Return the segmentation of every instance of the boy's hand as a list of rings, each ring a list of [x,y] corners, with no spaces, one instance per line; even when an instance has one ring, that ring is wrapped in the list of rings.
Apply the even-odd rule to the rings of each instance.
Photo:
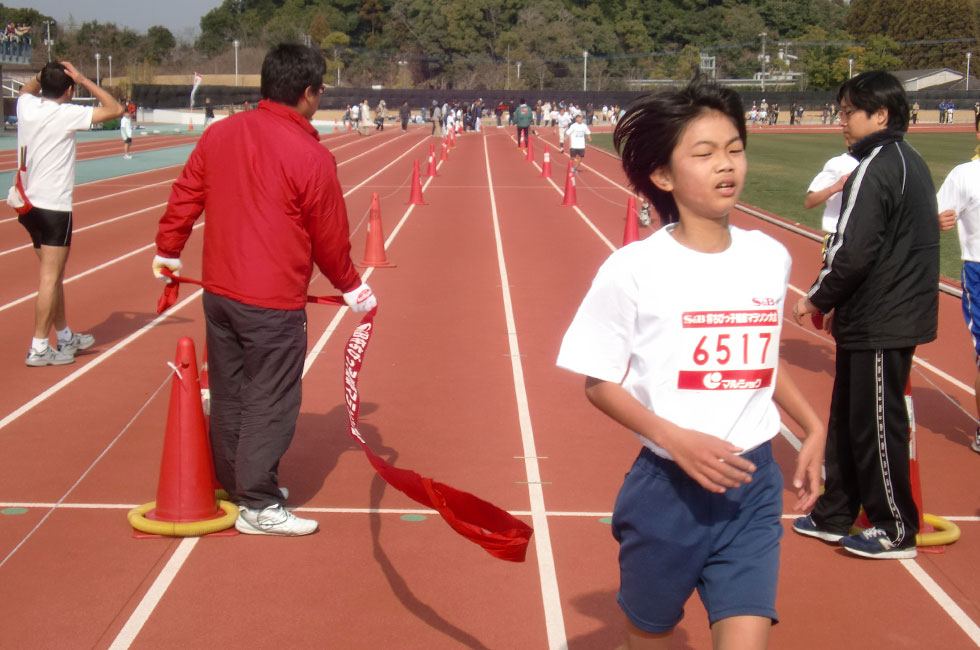
[[[946,210],[939,213],[938,217],[939,223],[939,227],[941,231],[947,231],[955,228],[957,216],[954,210]]]
[[[816,434],[810,433],[804,441],[797,460],[797,465],[793,480],[793,485],[797,492],[798,499],[793,508],[803,512],[810,512],[820,494],[821,476],[824,460],[824,452],[826,440],[826,431]]]
[[[707,434],[692,430],[671,426],[672,430],[659,437],[658,444],[668,451],[681,469],[708,491],[716,493],[724,493],[727,488],[735,488],[752,481],[751,473],[757,469],[753,463],[737,455],[740,449],[728,442]]]
[[[61,64],[64,67],[66,75],[70,77],[77,85],[81,85],[87,78],[70,63],[66,61],[62,61]]]

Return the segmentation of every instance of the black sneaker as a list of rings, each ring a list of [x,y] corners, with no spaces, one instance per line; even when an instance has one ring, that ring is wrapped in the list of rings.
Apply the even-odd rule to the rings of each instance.
[[[835,533],[818,528],[810,515],[798,518],[794,521],[793,530],[798,533],[803,535],[817,538],[832,543],[836,543],[840,542],[844,535]]]
[[[917,557],[917,549],[914,545],[910,547],[896,547],[890,540],[886,532],[878,527],[871,527],[858,534],[845,537],[840,540],[840,544],[848,551],[859,556],[877,559],[911,559]]]

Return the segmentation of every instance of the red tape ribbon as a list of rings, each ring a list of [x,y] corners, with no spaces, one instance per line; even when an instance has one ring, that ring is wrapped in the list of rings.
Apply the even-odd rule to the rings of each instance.
[[[344,385],[350,435],[354,438],[377,473],[390,485],[422,505],[436,510],[451,528],[464,537],[479,545],[495,558],[515,562],[523,562],[533,530],[530,526],[498,507],[471,494],[422,476],[412,470],[393,467],[373,452],[357,430],[360,401],[358,383],[366,350],[374,328],[374,320],[377,308],[365,314],[345,345]],[[202,284],[198,280],[174,275],[165,269],[163,274],[175,280],[166,286],[158,304],[158,314],[176,302],[178,284],[184,282]],[[341,296],[321,297],[307,296],[308,303],[345,305]]]

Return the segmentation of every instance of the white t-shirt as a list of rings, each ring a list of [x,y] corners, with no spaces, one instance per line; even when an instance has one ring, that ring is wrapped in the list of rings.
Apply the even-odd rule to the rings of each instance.
[[[570,139],[570,149],[584,149],[586,146],[586,135],[591,134],[591,132],[588,127],[584,122],[579,123],[577,122],[570,125],[566,130],[566,134]]]
[[[19,97],[17,104],[18,132],[18,150],[26,152],[26,173],[23,178],[27,197],[36,207],[52,210],[72,211],[72,195],[75,177],[76,131],[88,129],[92,125],[93,108],[67,103],[62,104],[26,93]]]
[[[731,227],[732,245],[723,253],[707,254],[688,249],[672,238],[672,225],[615,252],[603,263],[564,337],[556,365],[597,379],[618,383],[654,413],[682,427],[708,433],[749,451],[778,434],[780,417],[772,398],[776,377],[783,308],[791,263],[790,255],[782,245],[765,234]],[[666,451],[637,434],[642,443],[661,456],[671,458]]]
[[[121,136],[123,140],[130,138],[132,138],[132,121],[129,116],[124,114],[120,121],[120,128]]]
[[[836,183],[839,179],[853,171],[858,166],[858,160],[846,153],[834,157],[827,161],[820,173],[813,179],[807,191],[814,192],[825,189]],[[822,220],[822,230],[831,233],[836,232],[838,221],[842,205],[842,192],[837,192],[829,197],[825,202]]]
[[[567,129],[571,123],[573,118],[570,113],[567,111],[563,113],[560,113],[557,119],[557,123],[560,131],[563,131]]]
[[[961,256],[964,261],[980,262],[980,160],[975,160],[955,166],[944,181],[937,194],[938,211],[953,210],[957,216],[957,226],[961,250]]]
[[[352,121],[358,121],[360,116],[360,105],[356,104],[350,107],[350,117]]]

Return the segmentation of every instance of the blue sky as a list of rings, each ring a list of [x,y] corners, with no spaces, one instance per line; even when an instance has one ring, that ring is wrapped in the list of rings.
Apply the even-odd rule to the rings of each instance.
[[[222,4],[222,0],[169,0],[160,4],[146,0],[5,0],[3,4],[8,7],[21,8],[33,8],[66,24],[70,14],[77,24],[94,20],[103,23],[112,23],[141,32],[154,25],[162,25],[170,29],[176,38],[191,37],[199,33],[199,22],[201,17],[210,10]]]

